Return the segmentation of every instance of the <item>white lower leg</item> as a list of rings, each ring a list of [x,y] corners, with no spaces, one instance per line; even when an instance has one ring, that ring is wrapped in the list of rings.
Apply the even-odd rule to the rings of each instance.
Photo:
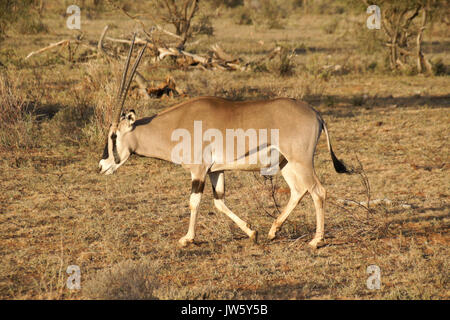
[[[325,201],[326,193],[324,188],[320,186],[316,186],[315,193],[312,193],[316,211],[316,231],[315,235],[313,239],[309,244],[311,246],[315,248],[324,240],[324,205]]]
[[[201,198],[202,193],[192,193],[190,197],[190,205],[191,213],[190,217],[189,228],[187,234],[179,240],[180,245],[185,246],[189,243],[193,242],[195,236],[195,232],[197,213]]]
[[[268,234],[268,239],[271,240],[275,238],[276,237],[276,233],[288,217],[290,214],[295,208],[299,202],[303,197],[306,193],[304,190],[303,194],[293,193],[288,203],[278,218],[274,221]],[[291,192],[293,192],[292,189]]]
[[[225,214],[237,224],[239,228],[245,232],[250,238],[256,237],[256,231],[254,231],[249,228],[247,223],[241,219],[230,210],[224,203],[222,199],[214,199],[214,203],[217,209]]]

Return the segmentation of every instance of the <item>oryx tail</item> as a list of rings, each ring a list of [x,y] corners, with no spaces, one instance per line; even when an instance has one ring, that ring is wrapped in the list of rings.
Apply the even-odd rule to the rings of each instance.
[[[344,163],[338,159],[333,151],[332,146],[330,141],[330,137],[324,120],[320,118],[322,126],[323,129],[326,135],[328,148],[329,151],[332,159],[335,170],[338,173],[344,173],[351,174],[352,172],[351,170],[347,169]]]

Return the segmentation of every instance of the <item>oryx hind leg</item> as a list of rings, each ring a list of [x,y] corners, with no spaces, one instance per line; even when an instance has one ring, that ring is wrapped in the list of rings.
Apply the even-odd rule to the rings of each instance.
[[[198,210],[201,200],[202,195],[203,193],[206,175],[205,173],[199,173],[191,172],[192,182],[192,186],[189,205],[190,209],[190,217],[189,228],[187,234],[179,240],[180,246],[184,247],[193,242],[194,241],[197,216]]]
[[[295,165],[289,162],[282,168],[281,172],[290,189],[290,198],[287,205],[285,207],[282,212],[273,223],[271,228],[268,234],[268,239],[271,240],[275,238],[277,232],[293,210],[297,205],[306,193],[307,189],[302,183],[301,179],[299,179],[296,173]]]
[[[308,190],[313,198],[316,214],[316,232],[314,238],[308,243],[312,248],[316,248],[324,244],[324,220],[325,208],[324,210],[326,195],[326,189],[322,186],[315,173],[313,172],[314,183],[309,186]]]
[[[302,164],[289,162],[282,170],[282,174],[290,188],[291,192],[291,198],[281,214],[274,222],[268,236],[269,239],[274,239],[276,232],[305,194],[309,192],[313,198],[316,214],[316,230],[314,238],[308,243],[311,247],[316,248],[322,244],[324,239],[324,207],[326,195],[326,191],[318,179],[315,173],[314,168],[312,163],[306,165]]]
[[[257,231],[251,230],[246,222],[241,219],[236,215],[225,205],[224,200],[225,190],[224,171],[219,171],[217,172],[213,172],[209,173],[209,175],[212,185],[214,197],[214,205],[218,210],[226,215],[237,224],[240,229],[248,235],[253,242],[257,242]]]

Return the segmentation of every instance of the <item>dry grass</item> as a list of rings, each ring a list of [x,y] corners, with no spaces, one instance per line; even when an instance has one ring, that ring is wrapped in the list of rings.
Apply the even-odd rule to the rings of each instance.
[[[2,143],[0,166],[0,297],[7,299],[154,299],[427,299],[449,299],[449,163],[448,129],[450,101],[447,76],[432,77],[393,75],[373,67],[372,63],[382,64],[379,57],[370,53],[356,54],[360,42],[352,36],[352,26],[341,20],[333,33],[329,31],[336,15],[305,15],[299,10],[285,19],[284,29],[271,29],[257,25],[236,25],[234,17],[224,14],[213,19],[214,38],[204,34],[191,50],[204,53],[217,40],[226,51],[249,60],[258,58],[270,51],[276,42],[296,53],[291,72],[282,78],[276,69],[259,72],[220,72],[192,70],[153,69],[149,61],[140,67],[148,79],[162,80],[170,73],[189,96],[216,95],[237,99],[252,99],[286,96],[307,100],[321,111],[328,125],[338,156],[352,166],[358,166],[359,159],[370,182],[371,199],[390,199],[391,203],[372,204],[369,210],[358,205],[344,204],[339,200],[367,201],[367,194],[359,176],[337,175],[333,170],[324,139],[320,140],[316,157],[317,172],[328,192],[326,227],[328,245],[315,252],[307,251],[306,244],[314,234],[315,218],[311,199],[306,197],[288,219],[274,242],[264,240],[277,211],[272,200],[270,183],[251,173],[227,172],[227,202],[230,208],[260,232],[262,239],[258,245],[252,245],[241,231],[226,217],[216,212],[212,203],[212,193],[207,185],[200,210],[197,243],[185,249],[177,249],[176,242],[187,230],[189,218],[188,198],[191,177],[180,167],[158,160],[132,157],[114,176],[99,176],[96,171],[115,87],[120,66],[97,60],[72,64],[65,55],[45,54],[25,63],[17,58],[70,34],[55,16],[43,21],[55,32],[7,39],[0,52],[0,60],[8,66],[9,88],[4,78],[0,84],[2,102],[11,100],[14,107],[31,102],[34,107],[20,112],[32,127],[27,131],[25,125],[13,124],[22,132],[8,144]],[[95,41],[106,22],[116,26],[111,32],[118,36],[132,29],[133,22],[109,13],[85,22],[86,36]],[[140,116],[148,115],[184,99],[141,101],[133,89],[128,102]],[[435,25],[428,53],[448,66],[450,56],[439,48],[449,40]],[[67,265],[80,265],[82,279],[80,291],[70,291],[65,286]],[[381,267],[381,290],[368,290],[366,268],[372,263]],[[274,181],[276,203],[285,204],[289,195],[283,179],[277,176]],[[19,139],[31,139],[32,143],[15,143]],[[340,64],[340,70],[323,68]]]

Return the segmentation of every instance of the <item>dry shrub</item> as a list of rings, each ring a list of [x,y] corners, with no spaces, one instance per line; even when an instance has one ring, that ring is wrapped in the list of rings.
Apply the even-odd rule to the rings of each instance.
[[[18,32],[22,34],[34,34],[48,31],[47,27],[42,22],[38,13],[34,7],[33,1],[29,0],[3,1],[0,1],[0,41],[4,39],[8,30],[13,28]]]
[[[328,202],[332,208],[338,212],[343,217],[339,217],[334,220],[334,226],[330,226],[330,230],[333,234],[333,237],[341,240],[345,242],[350,242],[360,241],[365,238],[374,239],[378,239],[386,237],[389,231],[390,222],[389,221],[388,208],[384,205],[373,205],[369,208],[355,200],[353,204],[350,202],[354,201],[346,199],[347,203],[344,204],[330,196]]]
[[[17,31],[21,34],[32,34],[47,33],[48,31],[48,27],[42,21],[39,16],[34,14],[30,14],[22,17],[16,22],[15,29]]]
[[[311,1],[299,0],[293,1],[298,7],[302,7],[308,13],[324,15],[341,14],[351,11],[354,8],[350,2],[354,0],[343,0],[345,1],[339,0],[335,1],[319,0]]]
[[[283,29],[284,27],[283,19],[287,18],[288,14],[288,10],[286,10],[282,3],[274,0],[261,0],[261,10],[258,16],[259,22],[266,25],[270,29]]]
[[[367,27],[363,26],[358,22],[353,22],[349,28],[350,32],[348,34],[357,41],[357,45],[359,50],[366,54],[372,54],[379,53],[383,50],[385,45],[383,41],[381,32],[375,29],[375,30],[368,29]]]
[[[111,64],[107,67],[101,64],[90,64],[87,69],[85,78],[83,82],[84,90],[90,94],[93,102],[93,113],[85,127],[83,129],[83,136],[87,144],[94,145],[100,141],[102,142],[111,122],[113,109],[118,86],[117,82],[118,78],[113,74],[121,74],[121,72],[119,64]]]
[[[33,109],[33,105],[27,101],[26,96],[18,90],[20,77],[12,77],[5,73],[0,73],[0,103],[1,107],[0,118],[1,127],[0,132],[0,147],[5,147],[9,148],[13,147],[20,148],[34,147],[36,143],[36,139],[34,139],[35,129],[34,117],[32,113]]]
[[[121,74],[119,63],[112,63],[108,65],[95,61],[88,65],[85,72],[84,77],[78,86],[74,87],[69,93],[70,99],[70,104],[58,112],[51,121],[58,134],[64,142],[74,143],[78,145],[83,144],[91,146],[95,148],[104,142],[104,138],[111,122],[111,118],[117,92],[117,83],[119,79],[116,75]]]
[[[269,70],[276,74],[280,76],[291,76],[295,74],[295,64],[293,60],[295,54],[287,49],[283,47],[279,55],[269,63]]]
[[[198,19],[197,23],[192,26],[192,30],[193,34],[212,36],[214,35],[214,30],[211,19],[211,16],[206,14],[202,14]]]
[[[327,34],[334,34],[337,30],[339,23],[340,19],[339,19],[335,17],[329,22],[328,22],[322,27],[323,31]]]
[[[269,60],[258,61],[250,63],[250,67],[253,72],[270,72],[278,76],[284,77],[287,76],[291,76],[295,74],[296,65],[294,61],[295,54],[294,50],[282,47],[279,53],[275,56]]]
[[[236,23],[240,25],[250,25],[255,24],[264,26],[270,29],[284,29],[284,24],[283,19],[288,18],[289,11],[282,1],[272,0],[262,0],[258,1],[248,1],[244,6],[237,8],[233,14]]]
[[[446,65],[442,59],[443,58],[439,58],[434,61],[432,61],[433,73],[434,75],[441,76],[449,75],[450,73],[450,69],[448,65]]]
[[[377,205],[373,205],[370,182],[362,164],[356,156],[357,167],[346,165],[353,173],[354,177],[359,179],[362,186],[361,195],[365,198],[364,201],[360,201],[352,199],[341,199],[337,200],[332,197],[329,198],[331,205],[335,207],[344,214],[344,219],[337,218],[337,228],[339,235],[336,234],[337,238],[350,242],[359,241],[363,238],[368,237],[372,239],[377,239],[385,237],[389,231],[390,224],[389,220],[387,207],[381,202]],[[341,233],[341,230],[345,230],[345,233]]]
[[[235,23],[239,25],[252,25],[253,23],[252,12],[248,7],[244,6],[242,7],[241,7],[237,10],[235,16],[234,14],[235,19]]]
[[[222,6],[229,8],[234,8],[240,6],[241,6],[244,4],[244,0],[211,0],[211,6],[214,8],[218,8]]]
[[[296,99],[300,99],[301,100],[310,98],[321,97],[323,96],[328,86],[326,81],[316,76],[312,76],[308,74],[305,74],[300,77],[298,82],[297,91],[294,95]]]
[[[83,285],[83,295],[91,299],[122,300],[157,300],[153,293],[157,283],[153,275],[157,274],[157,268],[155,264],[143,262],[138,263],[130,260],[128,260],[115,265],[109,269],[99,271],[89,280]]]

